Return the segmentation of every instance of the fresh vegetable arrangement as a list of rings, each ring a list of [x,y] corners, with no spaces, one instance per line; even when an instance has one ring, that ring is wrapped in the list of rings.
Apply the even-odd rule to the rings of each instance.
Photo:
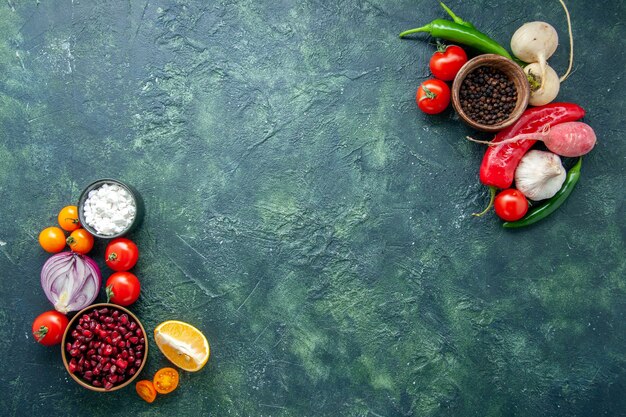
[[[135,221],[138,214],[137,199],[128,192],[131,188],[114,180],[101,180],[95,189],[87,189],[82,193],[88,196],[77,206],[66,206],[57,214],[58,226],[44,228],[39,236],[39,243],[45,251],[52,254],[43,265],[41,272],[41,285],[44,293],[55,309],[38,315],[32,325],[32,334],[37,342],[46,346],[62,344],[62,354],[67,370],[78,383],[92,390],[107,391],[123,388],[139,375],[147,358],[148,342],[142,326],[133,313],[123,307],[133,305],[140,298],[141,286],[139,278],[130,270],[135,267],[139,258],[139,250],[136,244],[128,238],[118,237],[109,241],[104,252],[103,262],[112,272],[107,279],[104,287],[108,304],[93,304],[100,294],[103,279],[100,267],[88,254],[93,250],[95,237],[81,225],[82,215],[95,232],[95,236],[126,233]],[[165,357],[181,369],[191,372],[199,371],[208,361],[210,350],[206,337],[195,327],[181,321],[167,321],[159,325],[154,332],[155,342]],[[148,402],[153,402],[158,394],[167,394],[175,390],[179,381],[178,370],[169,367],[158,370],[152,381],[142,380],[136,384],[137,394]],[[79,311],[71,320],[65,315]]]
[[[559,94],[560,85],[569,76],[573,63],[573,39],[569,12],[563,0],[559,0],[566,14],[570,48],[569,67],[561,78],[546,62],[557,51],[558,35],[553,26],[545,22],[536,21],[525,23],[513,33],[510,44],[512,55],[501,45],[455,14],[444,4],[440,3],[452,20],[437,19],[426,25],[400,33],[400,39],[412,34],[425,32],[432,36],[470,47],[465,51],[458,45],[443,46],[438,40],[438,51],[430,58],[429,66],[435,78],[422,83],[418,89],[416,99],[419,109],[428,114],[436,114],[446,109],[452,95],[455,108],[468,124],[485,131],[497,131],[495,138],[490,141],[468,139],[488,146],[479,169],[480,181],[490,188],[491,199],[487,208],[474,216],[482,216],[495,205],[495,214],[502,219],[504,228],[518,228],[531,225],[553,213],[570,195],[580,176],[582,157],[592,150],[597,140],[594,130],[588,124],[578,121],[586,115],[583,107],[573,103],[551,103]],[[515,76],[521,79],[516,86],[508,76],[489,64],[491,58],[466,60],[470,54],[494,54],[505,58],[497,58],[510,66],[515,63]],[[567,172],[563,165],[561,158],[578,158],[577,163]],[[444,88],[445,81],[454,81],[452,90]],[[542,144],[547,150],[531,149],[538,143]],[[520,104],[524,88],[527,100]],[[520,91],[520,82],[527,85]],[[531,106],[524,109],[526,102]]]

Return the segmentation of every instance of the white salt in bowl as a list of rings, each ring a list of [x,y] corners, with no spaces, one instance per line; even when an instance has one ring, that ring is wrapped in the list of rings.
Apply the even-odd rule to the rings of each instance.
[[[127,184],[115,179],[100,179],[88,185],[79,196],[78,209],[79,219],[82,227],[96,237],[104,239],[111,239],[125,235],[135,229],[143,221],[144,211],[143,201],[137,190]],[[97,206],[92,203],[98,200]]]

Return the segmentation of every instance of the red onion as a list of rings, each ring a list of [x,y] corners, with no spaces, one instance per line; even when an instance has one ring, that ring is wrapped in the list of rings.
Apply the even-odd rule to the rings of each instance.
[[[64,252],[51,256],[44,265],[41,272],[41,283],[45,294],[56,310],[64,314],[73,311],[78,311],[91,304],[99,293],[101,282],[101,274],[98,266],[91,258],[71,252]]]

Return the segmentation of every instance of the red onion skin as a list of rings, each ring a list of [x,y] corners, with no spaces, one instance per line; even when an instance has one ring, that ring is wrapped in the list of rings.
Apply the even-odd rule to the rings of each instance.
[[[91,304],[99,294],[101,283],[101,272],[95,261],[87,256],[77,254],[73,252],[63,252],[52,256],[44,264],[41,273],[41,284],[46,296],[58,311],[65,314],[71,311],[77,311]],[[67,279],[73,278],[77,281],[70,286],[71,294],[59,293],[59,288],[67,290]]]

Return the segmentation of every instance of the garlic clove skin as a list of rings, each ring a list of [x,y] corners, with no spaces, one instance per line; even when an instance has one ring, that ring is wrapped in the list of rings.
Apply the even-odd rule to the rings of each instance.
[[[558,155],[551,152],[536,150],[531,150],[522,158],[515,172],[515,181],[517,189],[531,200],[536,201],[547,199],[553,197],[561,188],[566,178],[566,172]]]

